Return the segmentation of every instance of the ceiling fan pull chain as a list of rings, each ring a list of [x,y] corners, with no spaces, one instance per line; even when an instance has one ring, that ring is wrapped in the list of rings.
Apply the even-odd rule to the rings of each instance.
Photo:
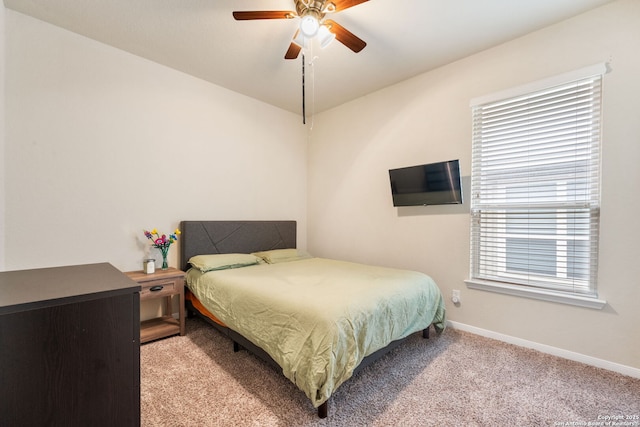
[[[305,56],[303,52],[302,55],[302,106],[303,120],[303,124],[306,124],[306,120],[305,101]]]

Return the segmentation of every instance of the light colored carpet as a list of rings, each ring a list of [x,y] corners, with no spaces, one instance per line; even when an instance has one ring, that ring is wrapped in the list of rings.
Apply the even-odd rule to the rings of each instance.
[[[281,374],[245,351],[234,353],[231,341],[200,320],[187,318],[187,334],[146,344],[141,347],[141,410],[143,426],[457,426],[533,426],[590,425],[611,416],[622,416],[616,422],[629,421],[628,426],[640,426],[640,380],[452,329],[426,340],[418,334],[341,386],[330,399],[329,418],[320,420],[307,397]]]

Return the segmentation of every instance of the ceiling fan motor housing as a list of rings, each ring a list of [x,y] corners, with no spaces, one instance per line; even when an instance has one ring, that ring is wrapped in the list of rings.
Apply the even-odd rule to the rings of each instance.
[[[306,1],[302,0],[296,0],[296,9],[298,16],[303,17],[307,15],[313,16],[315,18],[319,21],[325,16],[325,0],[310,0]]]

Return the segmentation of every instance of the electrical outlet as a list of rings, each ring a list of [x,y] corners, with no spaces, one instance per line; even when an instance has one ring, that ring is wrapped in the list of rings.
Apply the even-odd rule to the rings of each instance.
[[[451,299],[454,304],[459,304],[461,301],[460,294],[460,290],[453,290]]]

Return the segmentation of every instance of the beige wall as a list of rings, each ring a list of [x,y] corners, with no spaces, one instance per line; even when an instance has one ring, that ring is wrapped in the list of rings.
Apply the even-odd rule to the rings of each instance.
[[[4,103],[5,132],[0,137],[0,165],[4,157],[0,191],[5,238],[0,238],[0,270],[107,261],[124,270],[138,269],[148,246],[140,231],[146,226],[172,231],[181,219],[297,219],[300,223],[300,245],[319,255],[414,269],[432,274],[447,297],[453,288],[462,290],[462,306],[447,305],[449,320],[640,369],[640,309],[640,256],[638,227],[631,227],[640,206],[640,120],[640,56],[640,1],[621,1],[367,96],[316,116],[307,149],[307,130],[297,116],[22,15],[4,9],[6,85]],[[599,62],[609,61],[613,70],[605,79],[603,151],[602,215],[599,292],[609,305],[600,311],[470,290],[462,282],[468,275],[469,249],[468,175],[470,168],[470,98]],[[461,158],[467,200],[463,206],[392,208],[387,170],[391,168],[454,158]],[[171,265],[177,264],[177,250],[171,249]]]
[[[142,269],[142,259],[147,256],[149,241],[143,237],[142,228],[156,228],[171,233],[183,219],[298,219],[301,247],[306,246],[306,129],[298,116],[7,9],[6,16],[6,166],[2,177],[6,179],[6,219],[6,270],[107,261],[122,270]],[[177,266],[178,247],[170,249],[170,265]]]
[[[316,116],[309,151],[309,249],[313,254],[413,269],[428,273],[437,281],[447,298],[448,318],[454,322],[629,367],[640,368],[640,309],[640,233],[634,223],[640,208],[640,122],[640,24],[640,1],[622,0],[393,86]],[[602,178],[602,213],[598,295],[609,302],[603,311],[467,289],[463,281],[469,272],[469,182],[471,147],[471,127],[469,102],[472,98],[587,66],[602,61],[609,62],[613,71],[604,80],[604,116]],[[387,169],[459,158],[466,184],[464,205],[398,208],[392,206]],[[449,298],[453,289],[461,289],[462,303],[458,308],[452,305]]]
[[[5,98],[4,94],[5,82],[5,62],[3,59],[0,63],[0,271],[4,270],[5,260],[5,246],[4,242],[5,228],[5,172],[5,154]],[[0,58],[5,58],[5,11],[4,7],[0,7]]]

